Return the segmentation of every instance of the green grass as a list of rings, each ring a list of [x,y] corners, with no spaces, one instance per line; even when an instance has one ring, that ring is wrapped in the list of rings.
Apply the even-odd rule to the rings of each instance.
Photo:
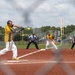
[[[70,49],[71,48],[71,44],[61,44],[63,45],[59,46],[59,48],[65,48]]]
[[[17,48],[21,48],[25,49],[27,45],[27,42],[23,42],[22,41],[18,42],[15,42],[15,43],[17,47]],[[64,44],[58,47],[61,48],[69,48],[70,49],[71,48],[71,44]],[[38,46],[40,49],[44,49],[45,48],[45,44],[41,43],[43,44],[38,44]],[[5,43],[3,42],[1,43],[0,41],[0,48],[5,48]],[[31,44],[29,48],[35,48],[35,45],[33,44]],[[58,45],[58,44],[57,43],[57,45]]]
[[[27,44],[23,45],[25,44],[21,45],[17,45],[16,43],[17,48],[26,48]],[[38,46],[41,50],[41,48],[45,48],[45,44],[39,44]],[[31,44],[29,48],[35,48],[35,45],[33,44]]]
[[[59,46],[61,45],[56,45],[60,48],[66,48],[70,49],[71,48],[71,44],[67,45],[69,44],[66,45],[62,44],[64,45]],[[26,48],[27,44],[19,45],[16,44],[17,48]],[[38,44],[38,46],[40,49],[44,49],[45,48],[45,44]],[[31,44],[29,48],[35,48],[35,45],[33,44]],[[51,46],[50,45],[50,47],[51,47]]]

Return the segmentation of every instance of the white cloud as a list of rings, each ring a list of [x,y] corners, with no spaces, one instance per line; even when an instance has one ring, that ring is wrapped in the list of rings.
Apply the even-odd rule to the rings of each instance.
[[[58,10],[63,11],[67,10],[69,7],[69,5],[67,4],[58,4],[56,7]]]
[[[66,25],[71,24],[75,24],[75,4],[74,6],[75,3],[74,3],[70,0],[71,2],[71,4],[68,0],[64,1],[66,0],[46,0],[45,2],[41,4],[37,9],[36,7],[36,11],[32,12],[32,14],[28,17],[30,17],[31,23],[33,23],[35,27],[35,24],[37,28],[38,27],[45,25],[49,25],[60,26],[59,23],[60,25],[60,18],[63,18],[64,20],[64,24]],[[23,19],[26,17],[23,17],[24,12],[22,11],[24,10],[30,6],[36,1],[34,0],[14,0],[17,1],[17,5],[19,9],[23,8],[21,9],[23,10],[18,10],[18,11],[15,9],[14,8],[10,3],[6,2],[6,0],[0,0],[0,22],[1,24],[0,25],[4,25],[8,19],[10,19],[14,21],[14,23],[20,24],[23,23]]]
[[[49,3],[44,3],[42,4],[38,7],[37,11],[50,11],[51,8]]]

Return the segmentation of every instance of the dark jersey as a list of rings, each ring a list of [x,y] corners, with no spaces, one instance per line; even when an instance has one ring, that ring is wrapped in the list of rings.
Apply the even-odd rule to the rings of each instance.
[[[73,38],[74,40],[74,44],[75,42],[75,36]]]

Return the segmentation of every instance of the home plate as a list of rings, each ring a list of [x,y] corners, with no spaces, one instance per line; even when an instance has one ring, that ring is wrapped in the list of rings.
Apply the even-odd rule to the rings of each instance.
[[[14,63],[23,62],[29,61],[27,60],[9,60],[6,62],[10,63]]]

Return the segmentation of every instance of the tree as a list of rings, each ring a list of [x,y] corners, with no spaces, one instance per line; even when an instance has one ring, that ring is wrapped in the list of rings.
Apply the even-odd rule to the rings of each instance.
[[[1,25],[0,27],[0,41],[3,41],[4,39],[4,29]]]
[[[13,38],[15,42],[16,41],[21,41],[22,40],[22,36],[19,34],[18,34]]]
[[[51,29],[52,30],[56,30],[56,27],[52,26]]]
[[[71,32],[75,30],[75,25],[69,25],[66,27],[64,27],[64,30],[65,34],[71,33]]]
[[[50,30],[52,28],[49,26],[44,26],[39,29],[43,32],[46,32]]]

